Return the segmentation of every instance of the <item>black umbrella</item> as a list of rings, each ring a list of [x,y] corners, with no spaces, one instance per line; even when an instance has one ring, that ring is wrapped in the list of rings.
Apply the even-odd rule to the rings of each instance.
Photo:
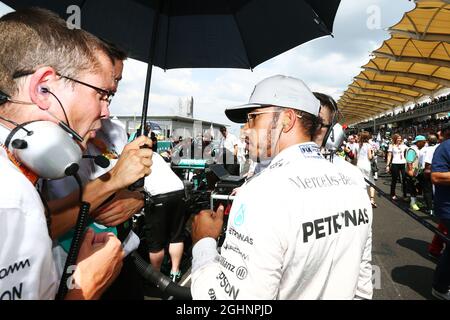
[[[152,66],[156,65],[164,69],[179,68],[252,68],[269,59],[314,38],[331,34],[334,19],[341,0],[1,0],[6,4],[16,9],[29,6],[37,6],[49,9],[64,17],[68,17],[67,9],[74,4],[81,8],[81,27],[86,30],[127,50],[131,57],[148,63],[141,128],[145,127],[147,115]],[[66,262],[58,296],[62,299],[67,291],[66,283],[68,266],[75,263],[84,226],[77,222],[78,236],[73,240],[70,251],[72,254]],[[79,215],[80,221],[88,214]]]
[[[37,6],[49,9],[64,17],[68,17],[67,8],[72,5],[81,7],[81,27],[86,30],[125,49],[132,58],[148,63],[148,68],[144,99],[142,119],[142,128],[146,122],[152,70],[153,65],[166,69],[181,68],[242,68],[251,69],[265,61],[314,38],[331,35],[334,19],[341,0],[1,0],[15,9],[28,6]]]

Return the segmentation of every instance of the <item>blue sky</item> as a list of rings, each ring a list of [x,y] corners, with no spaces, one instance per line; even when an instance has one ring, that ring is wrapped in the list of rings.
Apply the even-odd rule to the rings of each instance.
[[[155,67],[153,71],[149,111],[150,115],[174,115],[178,113],[178,100],[194,96],[194,117],[202,120],[211,121],[232,125],[232,131],[236,131],[238,127],[227,120],[224,114],[225,108],[246,103],[255,84],[266,77],[277,74],[284,74],[302,79],[312,90],[327,93],[337,99],[360,71],[360,67],[369,61],[371,52],[381,46],[382,42],[390,37],[386,29],[398,22],[406,11],[414,9],[414,2],[407,0],[342,0],[334,25],[334,37],[325,37],[313,40],[280,55],[256,67],[254,71],[235,69],[181,69],[164,71]],[[112,115],[141,115],[146,68],[146,64],[133,60],[128,60],[125,65],[124,76],[116,96],[111,106]],[[0,16],[11,10],[0,1]]]

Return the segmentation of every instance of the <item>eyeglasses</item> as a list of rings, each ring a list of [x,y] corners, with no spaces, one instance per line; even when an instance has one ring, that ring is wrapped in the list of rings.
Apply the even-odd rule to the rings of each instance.
[[[68,80],[88,87],[95,90],[101,96],[100,100],[105,101],[110,105],[113,98],[115,94],[115,92],[111,90],[106,90],[92,85],[63,75],[62,75],[58,73],[56,74],[60,77]],[[34,71],[26,71],[20,70],[22,71],[18,71],[13,74],[13,79],[17,79],[26,76],[30,75],[34,73]]]
[[[247,121],[249,125],[249,126],[253,126],[254,122],[254,121],[258,115],[262,114],[273,113],[280,113],[283,111],[281,110],[271,110],[269,111],[263,111],[255,112],[251,112],[247,114]]]
[[[60,76],[60,77],[88,87],[95,90],[101,96],[100,101],[105,101],[110,105],[115,94],[115,92],[111,90],[106,90],[92,85],[75,79],[65,76],[57,74]]]

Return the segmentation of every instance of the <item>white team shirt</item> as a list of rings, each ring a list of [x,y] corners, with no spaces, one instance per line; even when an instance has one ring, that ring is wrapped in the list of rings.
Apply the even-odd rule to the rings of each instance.
[[[439,145],[440,144],[435,144],[437,145],[427,147],[424,157],[424,163],[432,164],[432,160],[436,149]]]
[[[260,174],[251,179],[242,187],[235,200],[229,217],[225,240],[219,256],[216,250],[216,242],[211,238],[202,239],[193,248],[192,282],[191,291],[194,299],[352,299],[356,297],[371,299],[372,295],[371,240],[372,210],[367,193],[353,175],[324,159],[315,143],[293,145],[276,156],[269,167]]]
[[[9,160],[5,151],[0,146],[0,286],[0,300],[43,300],[54,299],[57,291],[58,280],[51,250],[52,244],[48,231],[44,208],[40,197],[35,188],[31,183]],[[0,126],[0,142],[4,141],[9,132],[4,128]]]
[[[222,138],[219,145],[220,149],[225,148],[232,153],[234,153],[234,147],[235,145],[239,145],[239,141],[237,138],[237,137],[230,133],[227,133],[227,137],[225,139],[222,135]]]
[[[400,146],[390,144],[389,147],[388,152],[391,152],[392,154],[392,158],[391,163],[394,164],[406,164],[405,153],[408,147],[406,145],[402,144],[398,145]]]
[[[171,192],[177,191],[184,190],[184,185],[180,178],[173,172],[170,166],[170,163],[165,162],[165,161],[158,153],[153,153],[152,160],[153,161],[151,169],[152,171],[150,175],[145,178],[145,188],[152,196],[159,195]]]

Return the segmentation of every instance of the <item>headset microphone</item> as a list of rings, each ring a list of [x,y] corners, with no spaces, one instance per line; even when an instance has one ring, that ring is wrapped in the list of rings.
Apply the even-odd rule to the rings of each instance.
[[[91,155],[84,155],[83,158],[86,159],[94,159],[94,163],[98,166],[105,169],[109,167],[110,166],[110,162],[109,159],[102,155],[93,156]]]

